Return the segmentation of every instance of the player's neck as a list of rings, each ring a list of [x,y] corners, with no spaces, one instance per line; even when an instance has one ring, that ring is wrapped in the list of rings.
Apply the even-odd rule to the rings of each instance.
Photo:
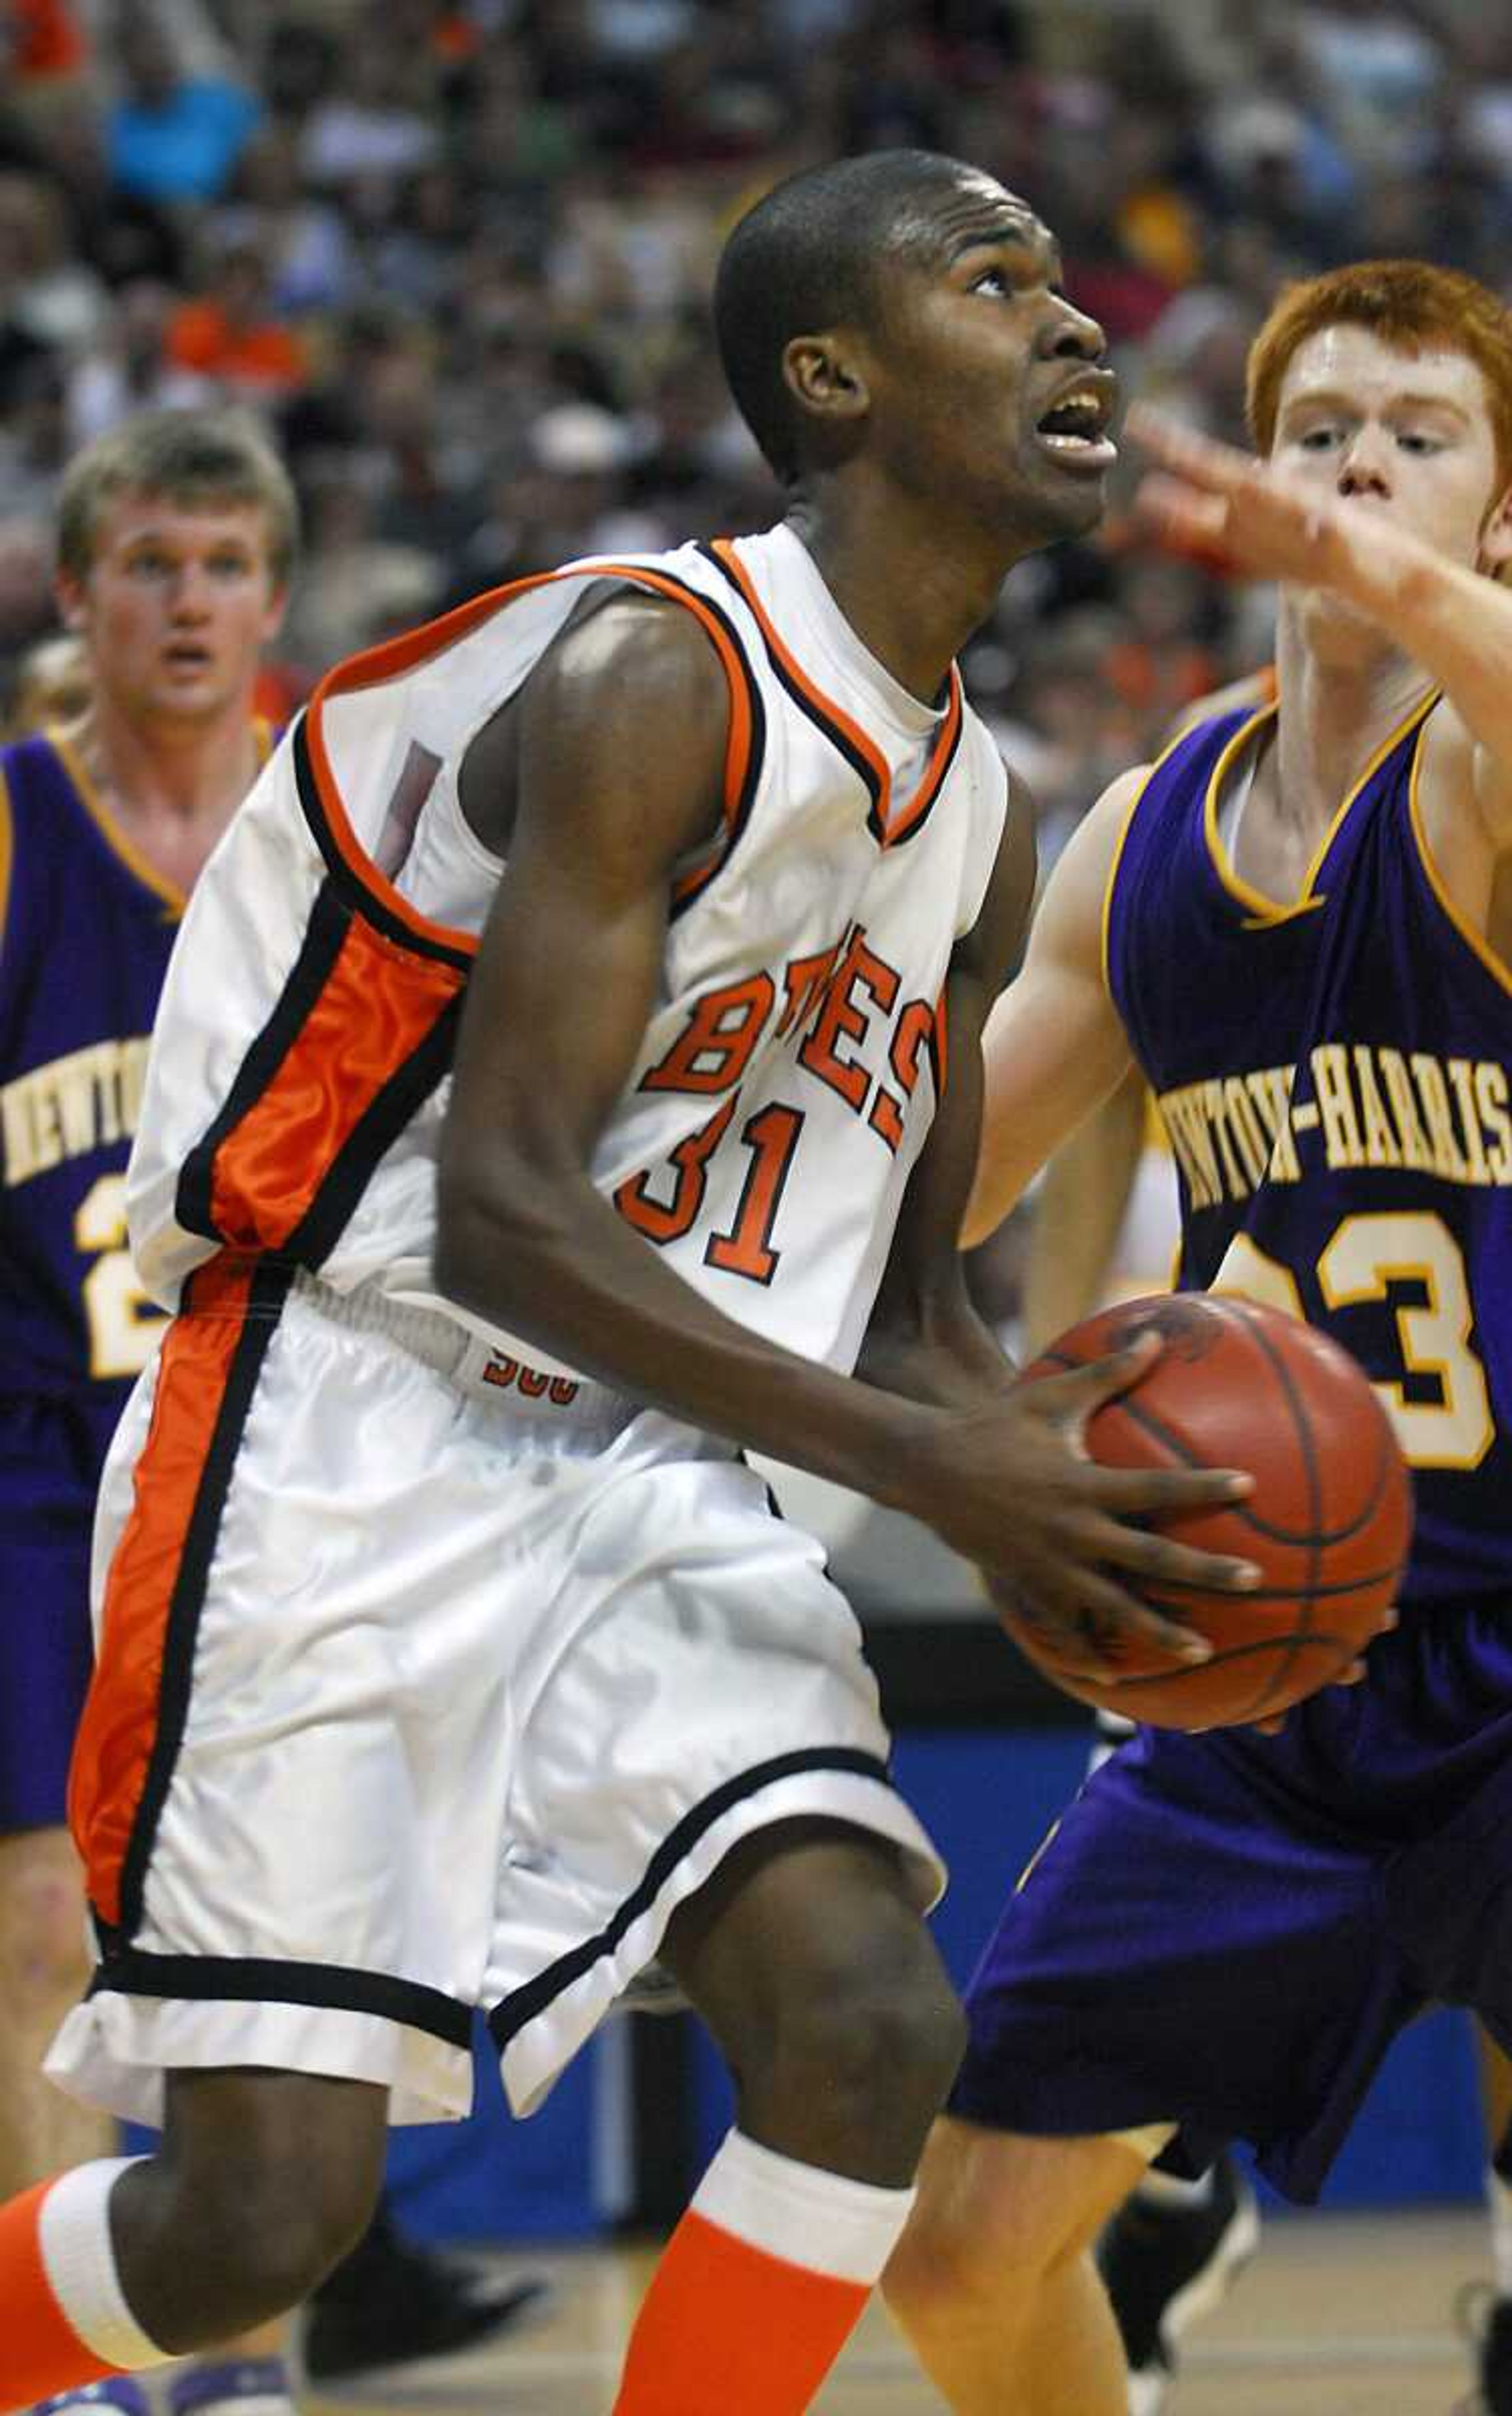
[[[912,533],[891,519],[885,553],[877,545],[875,513],[827,506],[823,513],[808,499],[795,501],[784,520],[810,554],[841,614],[863,645],[910,694],[924,703],[936,703],[954,658],[992,611],[1005,571],[998,560],[975,562],[968,550],[950,542],[937,525]]]
[[[1368,639],[1360,644],[1321,645],[1303,634],[1283,613],[1278,635],[1278,717],[1274,761],[1273,808],[1278,820],[1314,837],[1321,837],[1373,757],[1421,702],[1428,685],[1420,667],[1399,652]]]
[[[64,732],[104,809],[125,829],[156,869],[187,887],[205,860],[255,777],[260,756],[249,697],[201,721],[165,717],[145,721],[122,711],[106,694],[98,694],[83,716]]]

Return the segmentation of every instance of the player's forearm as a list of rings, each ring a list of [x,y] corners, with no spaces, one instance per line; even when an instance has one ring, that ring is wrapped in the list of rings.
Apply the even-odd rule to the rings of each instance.
[[[1023,1323],[1025,1351],[1032,1353],[1093,1310],[1105,1281],[1137,1169],[1144,1113],[1144,1090],[1137,1076],[1126,1079],[1063,1145],[1050,1164],[1035,1203],[1035,1222],[1024,1279]]]
[[[537,1179],[490,1191],[443,1194],[435,1263],[438,1290],[476,1315],[548,1351],[584,1375],[740,1444],[901,1508],[917,1509],[911,1472],[919,1446],[939,1421],[937,1410],[854,1381],[763,1338],[722,1314],[661,1261],[589,1184]]]
[[[1069,1072],[1063,1084],[1021,1081],[1025,1065],[1015,1063],[1011,1041],[1003,1049],[1005,1072],[1002,1083],[995,1082],[990,1070],[981,1150],[960,1231],[961,1247],[972,1248],[989,1237],[1017,1204],[1036,1174],[1066,1142],[1077,1125],[1100,1100],[1111,1076],[1098,1086],[1083,1085]]]
[[[1383,525],[1372,518],[1369,528],[1351,533],[1337,583],[1340,593],[1381,625],[1445,693],[1475,740],[1512,770],[1512,589],[1444,557],[1407,533]]]

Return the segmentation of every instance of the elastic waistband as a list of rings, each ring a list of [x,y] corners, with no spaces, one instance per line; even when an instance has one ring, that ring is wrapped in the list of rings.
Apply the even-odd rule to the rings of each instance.
[[[472,1397],[550,1421],[588,1427],[606,1441],[624,1429],[640,1412],[641,1404],[597,1382],[539,1370],[442,1313],[391,1299],[375,1286],[362,1285],[342,1292],[302,1268],[295,1272],[293,1294],[330,1322],[350,1331],[368,1334],[393,1344]]]

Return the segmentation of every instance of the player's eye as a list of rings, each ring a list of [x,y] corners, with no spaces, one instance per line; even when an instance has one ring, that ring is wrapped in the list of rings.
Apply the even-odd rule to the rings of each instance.
[[[1341,431],[1335,424],[1317,424],[1301,431],[1296,440],[1301,449],[1315,452],[1325,451],[1338,442]]]
[[[1426,431],[1414,430],[1399,430],[1398,441],[1401,448],[1412,454],[1422,456],[1430,456],[1443,448],[1439,439]]]
[[[1005,271],[1000,267],[991,267],[981,272],[972,279],[969,290],[974,293],[986,291],[1000,296],[1010,294],[1014,289],[1010,279]]]

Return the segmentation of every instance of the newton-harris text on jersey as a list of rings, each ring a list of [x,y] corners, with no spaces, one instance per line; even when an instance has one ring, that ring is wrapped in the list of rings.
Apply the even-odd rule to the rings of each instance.
[[[60,1165],[132,1137],[137,1127],[149,1044],[147,1035],[100,1040],[60,1056],[0,1085],[0,1137],[3,1140],[5,1186],[11,1189]]]
[[[1195,1211],[1247,1198],[1263,1183],[1294,1184],[1321,1162],[1330,1170],[1412,1170],[1466,1187],[1512,1187],[1512,1088],[1504,1064],[1493,1058],[1450,1057],[1365,1043],[1327,1042],[1312,1047],[1302,1067],[1272,1066],[1174,1087],[1158,1094],[1158,1106]]]

